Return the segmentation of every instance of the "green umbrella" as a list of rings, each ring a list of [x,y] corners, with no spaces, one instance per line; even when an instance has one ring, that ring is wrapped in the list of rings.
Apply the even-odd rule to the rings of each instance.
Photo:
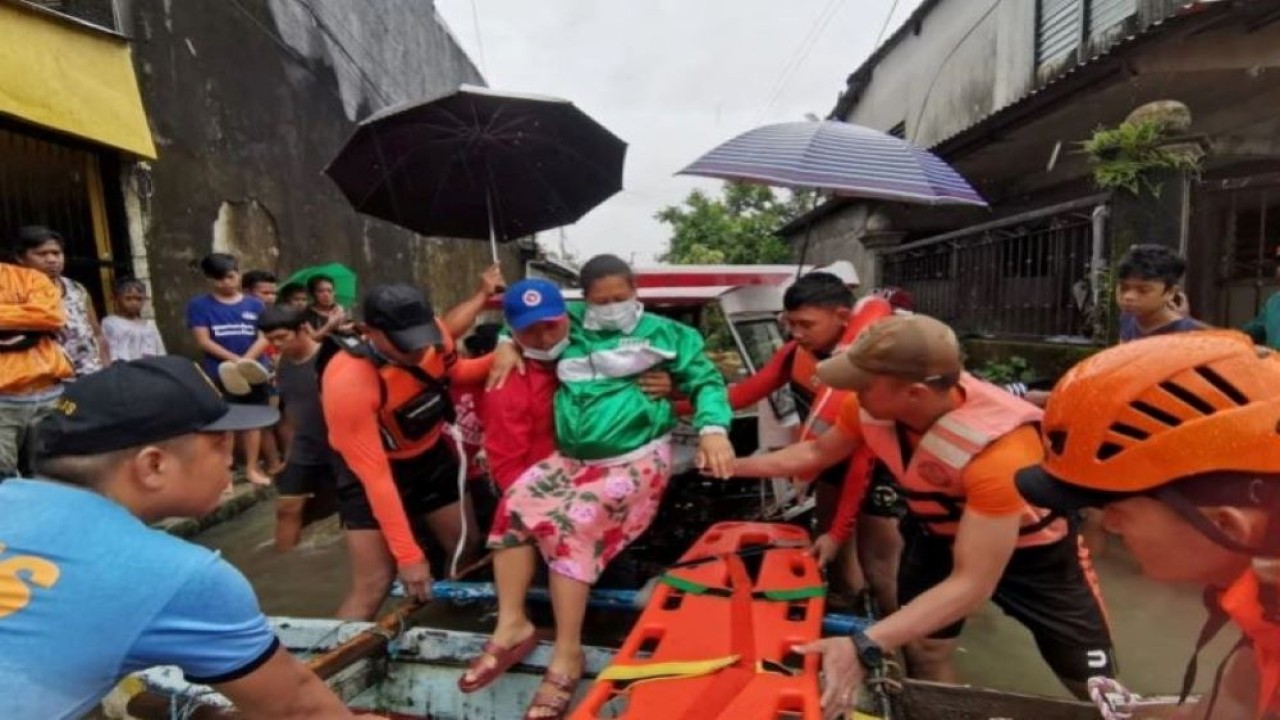
[[[348,309],[355,305],[357,296],[357,277],[354,271],[340,263],[330,263],[304,268],[296,271],[285,281],[285,285],[296,284],[305,287],[308,281],[315,276],[323,276],[332,280],[334,284],[335,294],[338,304]]]

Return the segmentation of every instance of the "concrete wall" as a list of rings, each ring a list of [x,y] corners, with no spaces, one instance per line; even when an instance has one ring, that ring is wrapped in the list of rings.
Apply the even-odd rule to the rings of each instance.
[[[846,120],[886,131],[902,121],[906,123],[906,138],[919,145],[929,146],[952,135],[1024,95],[1034,81],[1035,2],[1024,0],[943,0],[922,18],[918,34],[911,30],[880,60]]]
[[[860,240],[865,233],[868,216],[868,205],[861,204],[844,207],[813,223],[807,234],[802,228],[787,237],[798,259],[807,236],[808,248],[803,261],[808,265],[824,265],[841,260],[853,263],[863,289],[872,288],[878,284],[876,257]]]
[[[1184,0],[1136,0],[1129,16],[1117,24],[1095,30],[1086,40],[1073,51],[1036,66],[1037,4],[1036,0],[938,0],[925,3],[908,24],[891,38],[888,49],[872,67],[861,69],[850,77],[847,92],[857,92],[856,100],[845,96],[837,106],[846,120],[886,131],[905,121],[906,138],[922,146],[931,146],[953,136],[986,117],[1014,103],[1078,63],[1107,52],[1112,45],[1173,14],[1187,4]],[[1078,0],[1091,7],[1090,0]]]
[[[122,31],[133,37],[135,64],[160,158],[150,166],[126,169],[126,203],[131,231],[145,252],[157,319],[172,349],[194,351],[182,321],[186,301],[205,286],[193,264],[213,249],[240,254],[243,268],[266,268],[282,273],[317,262],[340,261],[355,267],[364,285],[389,280],[415,281],[427,287],[438,305],[448,305],[472,290],[489,254],[486,244],[473,241],[427,239],[355,213],[322,171],[353,130],[356,120],[388,105],[439,95],[464,82],[481,83],[480,75],[425,0],[382,0],[372,3],[337,0],[220,0],[216,2],[121,2]],[[508,275],[518,271],[514,250],[508,250]]]

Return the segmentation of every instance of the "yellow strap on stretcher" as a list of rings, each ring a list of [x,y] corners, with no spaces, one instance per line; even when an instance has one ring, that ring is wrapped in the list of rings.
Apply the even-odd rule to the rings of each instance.
[[[696,661],[686,661],[666,662],[637,665],[611,665],[598,675],[598,680],[640,682],[662,680],[672,680],[706,676],[731,666],[741,658],[737,654],[720,658]]]

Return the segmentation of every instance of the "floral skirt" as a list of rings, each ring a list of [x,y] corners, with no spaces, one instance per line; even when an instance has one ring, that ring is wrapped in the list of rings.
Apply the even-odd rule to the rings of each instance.
[[[623,458],[585,463],[556,453],[527,470],[505,493],[487,542],[490,548],[499,549],[529,543],[536,544],[552,572],[593,585],[610,561],[648,528],[655,516],[671,473],[669,440],[663,439]]]

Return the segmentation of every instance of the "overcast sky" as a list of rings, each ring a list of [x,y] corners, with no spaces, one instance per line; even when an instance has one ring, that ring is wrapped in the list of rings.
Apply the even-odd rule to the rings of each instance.
[[[652,262],[667,246],[667,229],[652,217],[663,206],[679,203],[694,186],[718,190],[718,182],[672,175],[704,152],[739,133],[762,124],[803,119],[808,112],[825,118],[849,74],[869,55],[894,0],[648,0],[641,2],[565,0],[435,0],[438,11],[494,89],[549,94],[570,99],[629,144],[623,191],[565,230],[569,247],[585,258],[593,254],[635,249],[637,263]],[[910,14],[920,0],[898,1],[886,37]],[[560,236],[553,230],[539,235],[542,242],[554,248]]]

